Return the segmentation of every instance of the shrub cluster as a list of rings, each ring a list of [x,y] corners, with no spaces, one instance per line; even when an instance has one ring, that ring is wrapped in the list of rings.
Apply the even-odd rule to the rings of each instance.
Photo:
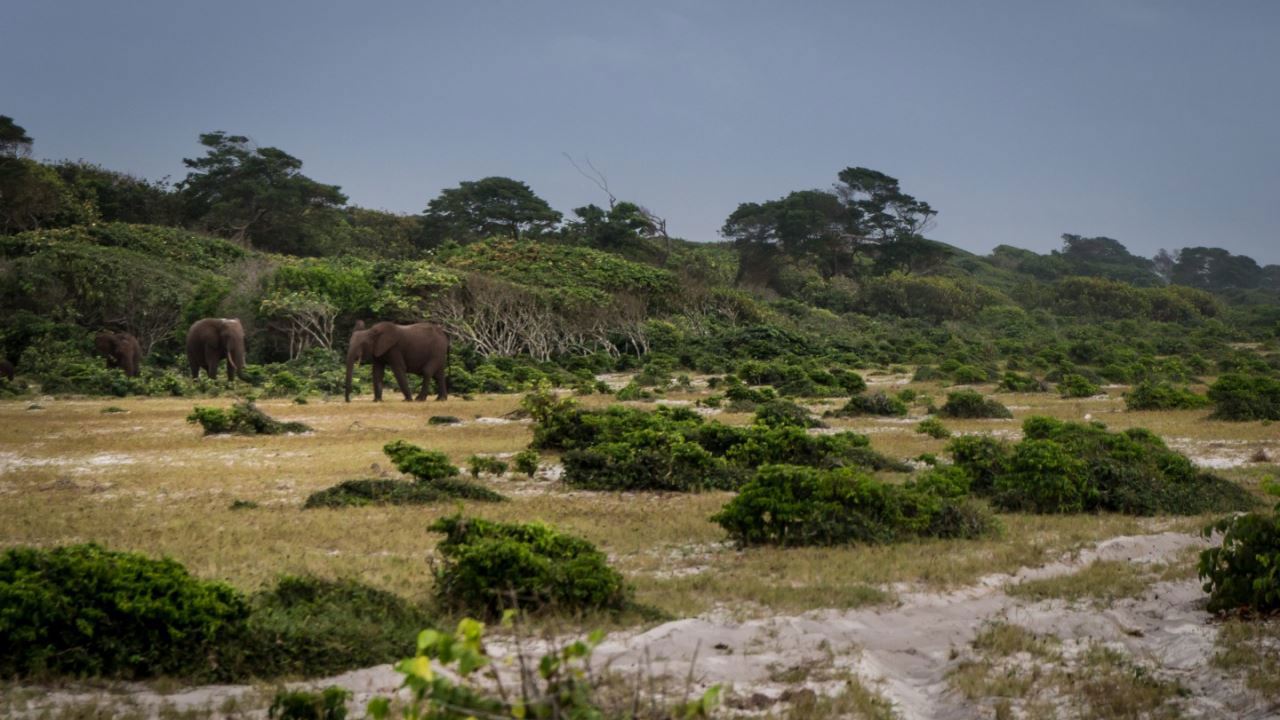
[[[852,417],[864,415],[891,416],[901,417],[907,415],[908,409],[906,403],[899,399],[881,392],[856,394],[841,408],[827,412],[830,417]]]
[[[507,471],[509,467],[507,463],[498,458],[484,455],[473,455],[468,458],[469,472],[473,478],[478,478],[483,474],[487,474],[499,476],[504,475]]]
[[[1208,396],[1215,406],[1211,417],[1216,419],[1236,421],[1269,420],[1280,420],[1280,380],[1261,374],[1232,373],[1221,375],[1209,389]]]
[[[198,423],[203,427],[205,435],[233,433],[247,435],[263,434],[269,435],[310,432],[311,428],[302,422],[280,422],[263,413],[251,400],[237,403],[226,409],[196,406],[193,411],[187,418],[188,423]]]
[[[1024,440],[1013,445],[985,436],[967,436],[954,439],[949,447],[957,467],[965,472],[975,493],[989,496],[996,505],[1008,510],[1050,513],[1109,511],[1140,515],[1162,513],[1181,514],[1246,509],[1255,504],[1251,496],[1236,484],[1197,470],[1185,456],[1168,448],[1156,435],[1139,427],[1111,434],[1100,423],[1085,424],[1065,422],[1045,417],[1031,417],[1023,423]]]
[[[726,529],[734,540],[743,545],[774,544],[783,546],[894,542],[911,537],[975,537],[992,531],[996,527],[987,509],[966,499],[968,487],[944,473],[932,473],[917,481],[896,485],[881,482],[860,471],[846,467],[830,470],[787,465],[766,465],[711,519]]]
[[[1209,538],[1215,531],[1223,534],[1221,545],[1202,551],[1199,563],[1199,576],[1204,582],[1203,589],[1210,594],[1208,609],[1213,612],[1247,609],[1257,612],[1268,612],[1280,609],[1280,502],[1269,515],[1256,512],[1224,518],[1204,528],[1204,535]],[[1280,495],[1280,484],[1264,480],[1264,490],[1273,495]]]
[[[930,417],[923,420],[917,424],[916,429],[918,433],[924,434],[936,439],[943,439],[951,436],[950,430],[943,425],[938,419]]]
[[[938,410],[938,414],[944,417],[955,418],[996,418],[1005,419],[1013,417],[1011,412],[1001,403],[993,399],[986,398],[978,392],[970,390],[962,390],[949,393],[945,404]]]
[[[1199,395],[1184,387],[1178,387],[1166,381],[1144,381],[1133,387],[1129,392],[1125,393],[1126,409],[1131,411],[1152,410],[1193,409],[1207,406],[1210,402],[1207,397]]]
[[[1025,375],[1010,371],[1004,373],[999,383],[999,389],[1009,392],[1031,393],[1048,391],[1048,384],[1028,374]]]
[[[530,613],[549,610],[570,613],[594,610],[622,610],[630,603],[630,590],[619,573],[608,565],[605,555],[587,541],[561,533],[543,524],[508,524],[455,515],[437,520],[428,529],[446,535],[438,547],[440,562],[434,569],[436,599],[443,608],[474,613],[487,618],[500,617],[505,609],[513,608]]]
[[[1058,389],[1062,398],[1078,398],[1091,397],[1100,393],[1102,389],[1083,375],[1075,373],[1063,374],[1058,383]]]
[[[781,463],[829,468],[847,465],[906,471],[906,467],[871,450],[866,436],[850,432],[810,436],[804,428],[786,424],[737,427],[708,421],[688,408],[663,407],[651,412],[617,405],[601,410],[581,410],[571,399],[557,400],[530,395],[525,407],[532,407],[535,422],[532,448],[564,451],[565,483],[586,489],[691,491],[736,488],[760,465]]]
[[[444,453],[426,450],[401,439],[386,444],[382,450],[399,470],[414,477],[415,482],[376,478],[349,480],[310,495],[305,503],[304,508],[335,507],[356,507],[370,505],[391,505],[424,504],[443,499],[467,499],[492,502],[505,500],[504,496],[483,486],[457,478],[460,470],[451,464]]]
[[[93,543],[48,549],[12,548],[0,557],[0,677],[47,675],[137,677],[196,674],[211,664],[225,664],[226,647],[238,634],[249,614],[249,605],[237,591],[223,583],[202,581],[191,576],[182,565],[170,559],[156,560],[134,553],[109,551]]]

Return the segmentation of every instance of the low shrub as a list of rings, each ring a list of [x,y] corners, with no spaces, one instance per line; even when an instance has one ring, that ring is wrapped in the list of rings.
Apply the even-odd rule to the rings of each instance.
[[[478,478],[483,474],[487,474],[499,476],[504,475],[507,471],[509,467],[507,463],[495,457],[480,455],[472,455],[468,460],[469,471],[473,478]]]
[[[1049,513],[1107,511],[1138,515],[1181,514],[1248,509],[1257,503],[1247,491],[1226,480],[1198,470],[1185,456],[1169,449],[1155,434],[1137,427],[1113,434],[1100,425],[1065,422],[1045,417],[1029,417],[1023,424],[1024,440],[1013,445],[987,437],[966,436],[954,439],[949,447],[957,467],[967,472],[974,493],[990,496],[994,504],[1005,509]]]
[[[964,499],[965,492],[957,487],[928,480],[898,485],[883,483],[860,471],[846,468],[830,470],[784,465],[768,465],[760,468],[753,478],[711,520],[721,525],[739,545],[767,544],[788,546],[894,542],[913,537],[974,537],[993,531],[995,524],[988,511]]]
[[[926,418],[916,425],[916,432],[927,435],[932,438],[939,439],[947,438],[951,436],[951,432],[937,418]]]
[[[765,402],[757,407],[755,413],[755,422],[768,427],[779,427],[788,426],[806,428],[825,427],[824,423],[812,417],[811,413],[806,408],[788,400],[778,399]]]
[[[1211,613],[1243,609],[1259,612],[1280,611],[1280,503],[1273,513],[1265,514],[1256,512],[1222,519],[1203,529],[1206,538],[1217,532],[1222,533],[1222,543],[1218,546],[1201,552],[1198,569],[1200,578],[1204,581],[1203,589],[1210,594],[1208,609]],[[1271,494],[1280,494],[1280,485],[1273,483],[1263,486]]]
[[[457,476],[460,470],[450,463],[447,455],[441,452],[427,450],[402,440],[396,440],[384,445],[383,450],[400,472],[411,475],[421,482],[431,482]]]
[[[462,422],[461,419],[455,416],[445,415],[435,415],[428,418],[427,425],[442,425],[457,424]]]
[[[981,368],[971,365],[961,365],[951,372],[953,382],[957,384],[973,384],[984,383],[988,381],[989,377],[987,372]]]
[[[181,564],[169,559],[155,560],[135,553],[110,551],[93,543],[48,549],[11,548],[0,559],[0,677],[48,675],[134,677],[163,675],[190,676],[225,664],[225,646],[237,633],[250,612],[244,597],[228,585],[194,579]]]
[[[373,478],[348,480],[310,495],[305,502],[304,509],[320,508],[359,507],[377,505],[405,505],[428,504],[442,500],[459,498],[486,501],[500,501],[503,497],[481,486],[453,479],[443,479],[430,482],[408,482],[390,479]]]
[[[513,457],[513,462],[515,470],[524,474],[531,478],[535,476],[539,467],[540,456],[536,450],[529,448],[518,453]]]
[[[1027,393],[1048,391],[1048,384],[1030,375],[1025,375],[1014,372],[1005,372],[999,383],[999,389],[1004,391],[1011,392]]]
[[[412,604],[394,594],[350,580],[326,580],[313,577],[286,576],[279,579],[274,587],[254,594],[249,600],[251,611],[241,635],[232,646],[236,653],[229,675],[236,678],[294,676],[323,676],[382,663],[388,659],[412,651],[414,634],[433,624],[432,614],[423,606]]]
[[[1259,374],[1255,375],[1231,372],[1221,376],[1209,387],[1208,398],[1215,406],[1211,418],[1231,421],[1280,420],[1280,380]]]
[[[1126,409],[1131,411],[1150,410],[1193,409],[1207,406],[1210,402],[1209,398],[1199,395],[1184,387],[1179,387],[1164,381],[1145,381],[1133,387],[1129,392],[1125,393]]]
[[[234,433],[233,434],[253,435],[262,434],[269,435],[310,432],[312,428],[300,422],[280,422],[263,413],[251,400],[233,404],[229,409],[196,406],[193,411],[186,419],[188,423],[199,424],[203,427],[205,435]]]
[[[1101,388],[1083,375],[1075,373],[1069,373],[1062,376],[1058,383],[1058,389],[1062,398],[1078,398],[1091,397],[1097,395],[1101,392]]]
[[[908,414],[908,406],[901,400],[881,392],[856,394],[842,408],[826,413],[830,417],[854,417],[863,415],[894,416],[900,417]]]
[[[504,609],[513,608],[530,613],[550,610],[568,613],[596,610],[622,610],[630,603],[630,590],[619,573],[608,565],[605,555],[587,541],[561,533],[543,524],[508,524],[455,515],[437,520],[428,529],[444,534],[445,538],[437,547],[441,561],[433,567],[436,600],[443,609],[475,613],[486,618],[501,617]]]
[[[636,401],[651,400],[655,397],[654,393],[640,385],[634,381],[632,381],[616,392],[615,397],[620,401]]]
[[[947,402],[937,411],[940,416],[951,418],[998,418],[1005,419],[1013,417],[1011,412],[1001,403],[993,399],[986,398],[978,392],[970,390],[963,390],[948,393]]]
[[[268,720],[346,720],[347,714],[346,703],[352,696],[351,692],[338,686],[330,686],[319,692],[302,689],[281,690],[276,694],[268,711]]]

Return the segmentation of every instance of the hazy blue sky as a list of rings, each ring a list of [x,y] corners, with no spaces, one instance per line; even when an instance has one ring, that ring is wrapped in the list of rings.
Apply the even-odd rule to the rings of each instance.
[[[590,155],[620,198],[636,200],[668,218],[673,234],[709,241],[738,202],[770,200],[796,189],[828,187],[843,166],[862,165],[888,172],[940,212],[932,237],[983,253],[1000,242],[1049,251],[1063,232],[1116,237],[1139,254],[1192,245],[1218,245],[1274,264],[1280,255],[1280,2],[1085,0],[982,2],[484,2],[133,2],[8,0],[0,20],[0,113],[11,115],[35,137],[37,158],[82,158],[151,178],[185,175],[181,159],[199,154],[198,133],[221,128],[300,156],[311,178],[341,185],[356,204],[416,213],[443,188],[496,173],[524,180],[561,211],[605,199],[560,154]]]

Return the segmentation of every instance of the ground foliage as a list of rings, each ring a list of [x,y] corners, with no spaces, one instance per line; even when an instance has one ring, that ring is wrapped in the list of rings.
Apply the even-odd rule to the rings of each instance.
[[[1118,433],[1108,432],[1103,424],[1066,422],[1044,417],[1032,417],[1023,422],[1023,439],[1014,445],[988,436],[963,436],[954,439],[948,447],[958,467],[968,476],[973,492],[990,498],[994,505],[1008,510],[1053,513],[1108,511],[1139,515],[1166,514],[1196,514],[1201,512],[1248,509],[1256,504],[1251,495],[1234,483],[1197,469],[1186,456],[1169,449],[1159,437],[1144,429],[1132,428]]]
[[[1201,553],[1198,569],[1200,578],[1204,581],[1203,589],[1210,594],[1208,609],[1212,612],[1243,610],[1266,613],[1280,609],[1280,502],[1270,513],[1256,512],[1222,518],[1203,529],[1206,538],[1220,532],[1223,540],[1219,546],[1207,549]],[[1263,488],[1271,495],[1280,495],[1280,484],[1271,479]]]
[[[968,499],[967,483],[957,482],[953,474],[929,474],[903,485],[886,484],[854,468],[821,469],[789,465],[765,465],[712,520],[723,526],[733,540],[743,545],[771,544],[784,546],[895,542],[914,537],[975,537],[992,532],[996,524],[985,507]]]
[[[1012,413],[999,401],[985,397],[976,391],[968,390],[961,390],[948,393],[946,402],[938,411],[938,416],[950,418],[1013,418]]]
[[[591,610],[622,610],[630,603],[630,590],[619,573],[610,567],[604,554],[587,541],[561,533],[544,524],[510,524],[454,515],[437,520],[428,529],[446,535],[437,547],[440,560],[434,567],[436,601],[444,609],[471,613],[488,618],[500,617],[504,609],[518,609],[523,612],[553,611],[571,614]]]
[[[226,434],[257,435],[271,435],[310,432],[311,428],[302,422],[284,422],[278,421],[265,414],[250,400],[233,404],[229,409],[196,406],[193,411],[187,418],[188,423],[199,424],[203,427],[205,435]]]

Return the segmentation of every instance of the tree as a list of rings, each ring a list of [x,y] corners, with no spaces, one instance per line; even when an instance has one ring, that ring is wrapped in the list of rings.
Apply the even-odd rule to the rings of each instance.
[[[299,254],[317,254],[321,249],[319,239],[337,219],[337,209],[348,201],[338,186],[319,183],[301,173],[302,161],[275,147],[255,147],[249,138],[217,131],[200,135],[200,143],[208,149],[205,157],[183,160],[191,171],[178,187],[183,197],[187,218],[212,231],[221,233],[242,244],[272,251]]]
[[[1171,282],[1207,290],[1252,289],[1266,282],[1262,268],[1249,256],[1235,255],[1221,248],[1193,247],[1180,250],[1171,273]]]
[[[24,128],[16,124],[12,117],[0,115],[0,158],[20,158],[30,156],[33,141]]]
[[[881,172],[862,167],[849,167],[839,172],[835,191],[852,215],[852,223],[865,241],[880,244],[917,236],[929,228],[936,213],[927,202],[921,201],[901,191],[898,180]]]
[[[476,181],[464,181],[456,188],[446,189],[428,204],[424,218],[424,230],[429,242],[434,245],[449,240],[465,243],[496,234],[507,235],[516,240],[527,234],[535,234],[552,229],[562,217],[524,183],[510,178],[493,176]]]
[[[105,222],[122,222],[138,224],[177,225],[180,218],[180,202],[165,180],[153,182],[124,173],[110,170],[84,161],[62,161],[51,167],[81,202],[90,204],[95,208],[100,219]]]
[[[634,248],[657,233],[657,227],[644,209],[634,203],[623,201],[611,203],[610,209],[606,210],[593,204],[573,210],[578,219],[569,223],[565,230],[568,235],[579,238],[589,246],[603,250],[616,251]]]

